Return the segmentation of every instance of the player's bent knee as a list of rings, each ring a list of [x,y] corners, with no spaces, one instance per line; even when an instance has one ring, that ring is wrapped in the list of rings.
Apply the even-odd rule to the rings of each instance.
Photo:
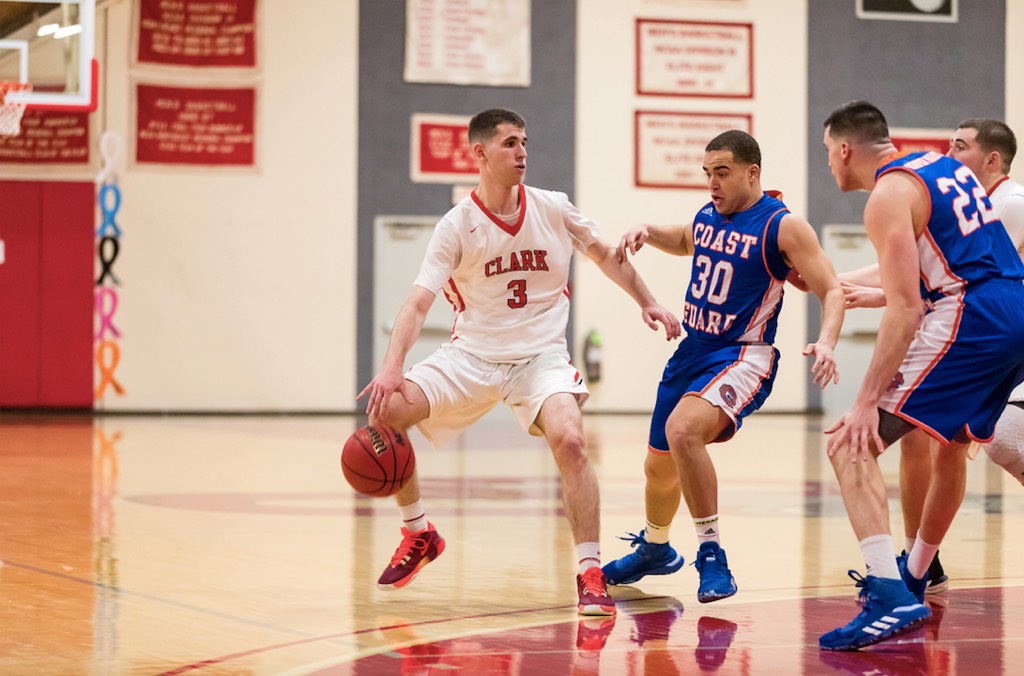
[[[1020,462],[1024,456],[1024,410],[1011,403],[1005,409],[997,424],[992,441],[984,445],[984,449],[994,463],[1004,467]]]

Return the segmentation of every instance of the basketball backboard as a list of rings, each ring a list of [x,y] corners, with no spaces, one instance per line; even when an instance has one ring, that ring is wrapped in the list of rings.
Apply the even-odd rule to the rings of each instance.
[[[12,100],[23,100],[31,109],[68,110],[95,110],[98,79],[98,70],[94,52],[95,0],[65,0],[61,2],[47,2],[40,0],[0,0],[0,80],[30,83],[31,91],[26,93],[10,92],[7,96]]]

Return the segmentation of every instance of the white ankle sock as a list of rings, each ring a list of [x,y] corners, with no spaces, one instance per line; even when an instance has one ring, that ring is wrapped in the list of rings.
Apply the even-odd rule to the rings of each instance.
[[[581,543],[576,546],[579,564],[578,573],[582,574],[592,567],[600,567],[601,563],[600,546],[598,542],[586,542]]]
[[[896,562],[893,541],[891,535],[881,534],[868,537],[860,541],[859,545],[867,567],[867,574],[878,578],[893,579],[901,579]]]
[[[939,544],[933,545],[922,540],[918,533],[914,550],[909,554],[907,565],[908,571],[914,578],[921,579],[927,572],[935,555],[939,548]]]
[[[713,515],[694,519],[693,521],[700,545],[706,542],[720,542],[719,517],[717,513]]]
[[[646,542],[653,544],[664,544],[669,542],[669,535],[671,523],[663,526],[654,524],[647,519],[644,538]]]
[[[418,500],[410,505],[399,505],[399,509],[403,522],[403,526],[411,533],[418,533],[428,528],[428,522],[422,504],[422,500]]]

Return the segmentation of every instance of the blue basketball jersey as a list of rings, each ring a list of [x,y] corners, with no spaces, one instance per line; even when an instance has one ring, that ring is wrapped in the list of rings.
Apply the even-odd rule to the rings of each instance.
[[[922,296],[933,301],[943,296],[956,296],[969,289],[970,285],[993,279],[1021,280],[1024,276],[1024,266],[986,194],[973,173],[957,160],[934,152],[901,154],[877,169],[876,178],[893,171],[906,171],[919,180],[928,192],[931,200],[931,211],[928,224],[917,241],[921,268]]]
[[[917,239],[922,295],[932,302],[891,384],[879,400],[879,407],[909,421],[944,443],[963,434],[980,441],[988,440],[1014,386],[1024,378],[1024,324],[1024,265],[973,172],[954,159],[932,152],[897,155],[877,170],[876,178],[893,171],[907,171],[927,189],[931,203],[928,224]]]
[[[730,344],[773,343],[777,326],[777,318],[782,305],[785,279],[791,268],[785,263],[778,245],[779,223],[788,210],[775,192],[766,192],[757,203],[745,210],[728,216],[720,214],[710,202],[698,212],[693,222],[694,251],[690,284],[686,296],[682,322],[688,338],[719,345]]]

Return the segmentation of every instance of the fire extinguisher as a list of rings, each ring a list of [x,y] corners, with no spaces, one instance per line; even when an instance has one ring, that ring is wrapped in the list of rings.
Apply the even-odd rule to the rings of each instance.
[[[596,330],[592,330],[587,334],[584,345],[583,358],[585,370],[586,378],[588,382],[595,383],[599,382],[601,378],[602,344],[601,338]]]

